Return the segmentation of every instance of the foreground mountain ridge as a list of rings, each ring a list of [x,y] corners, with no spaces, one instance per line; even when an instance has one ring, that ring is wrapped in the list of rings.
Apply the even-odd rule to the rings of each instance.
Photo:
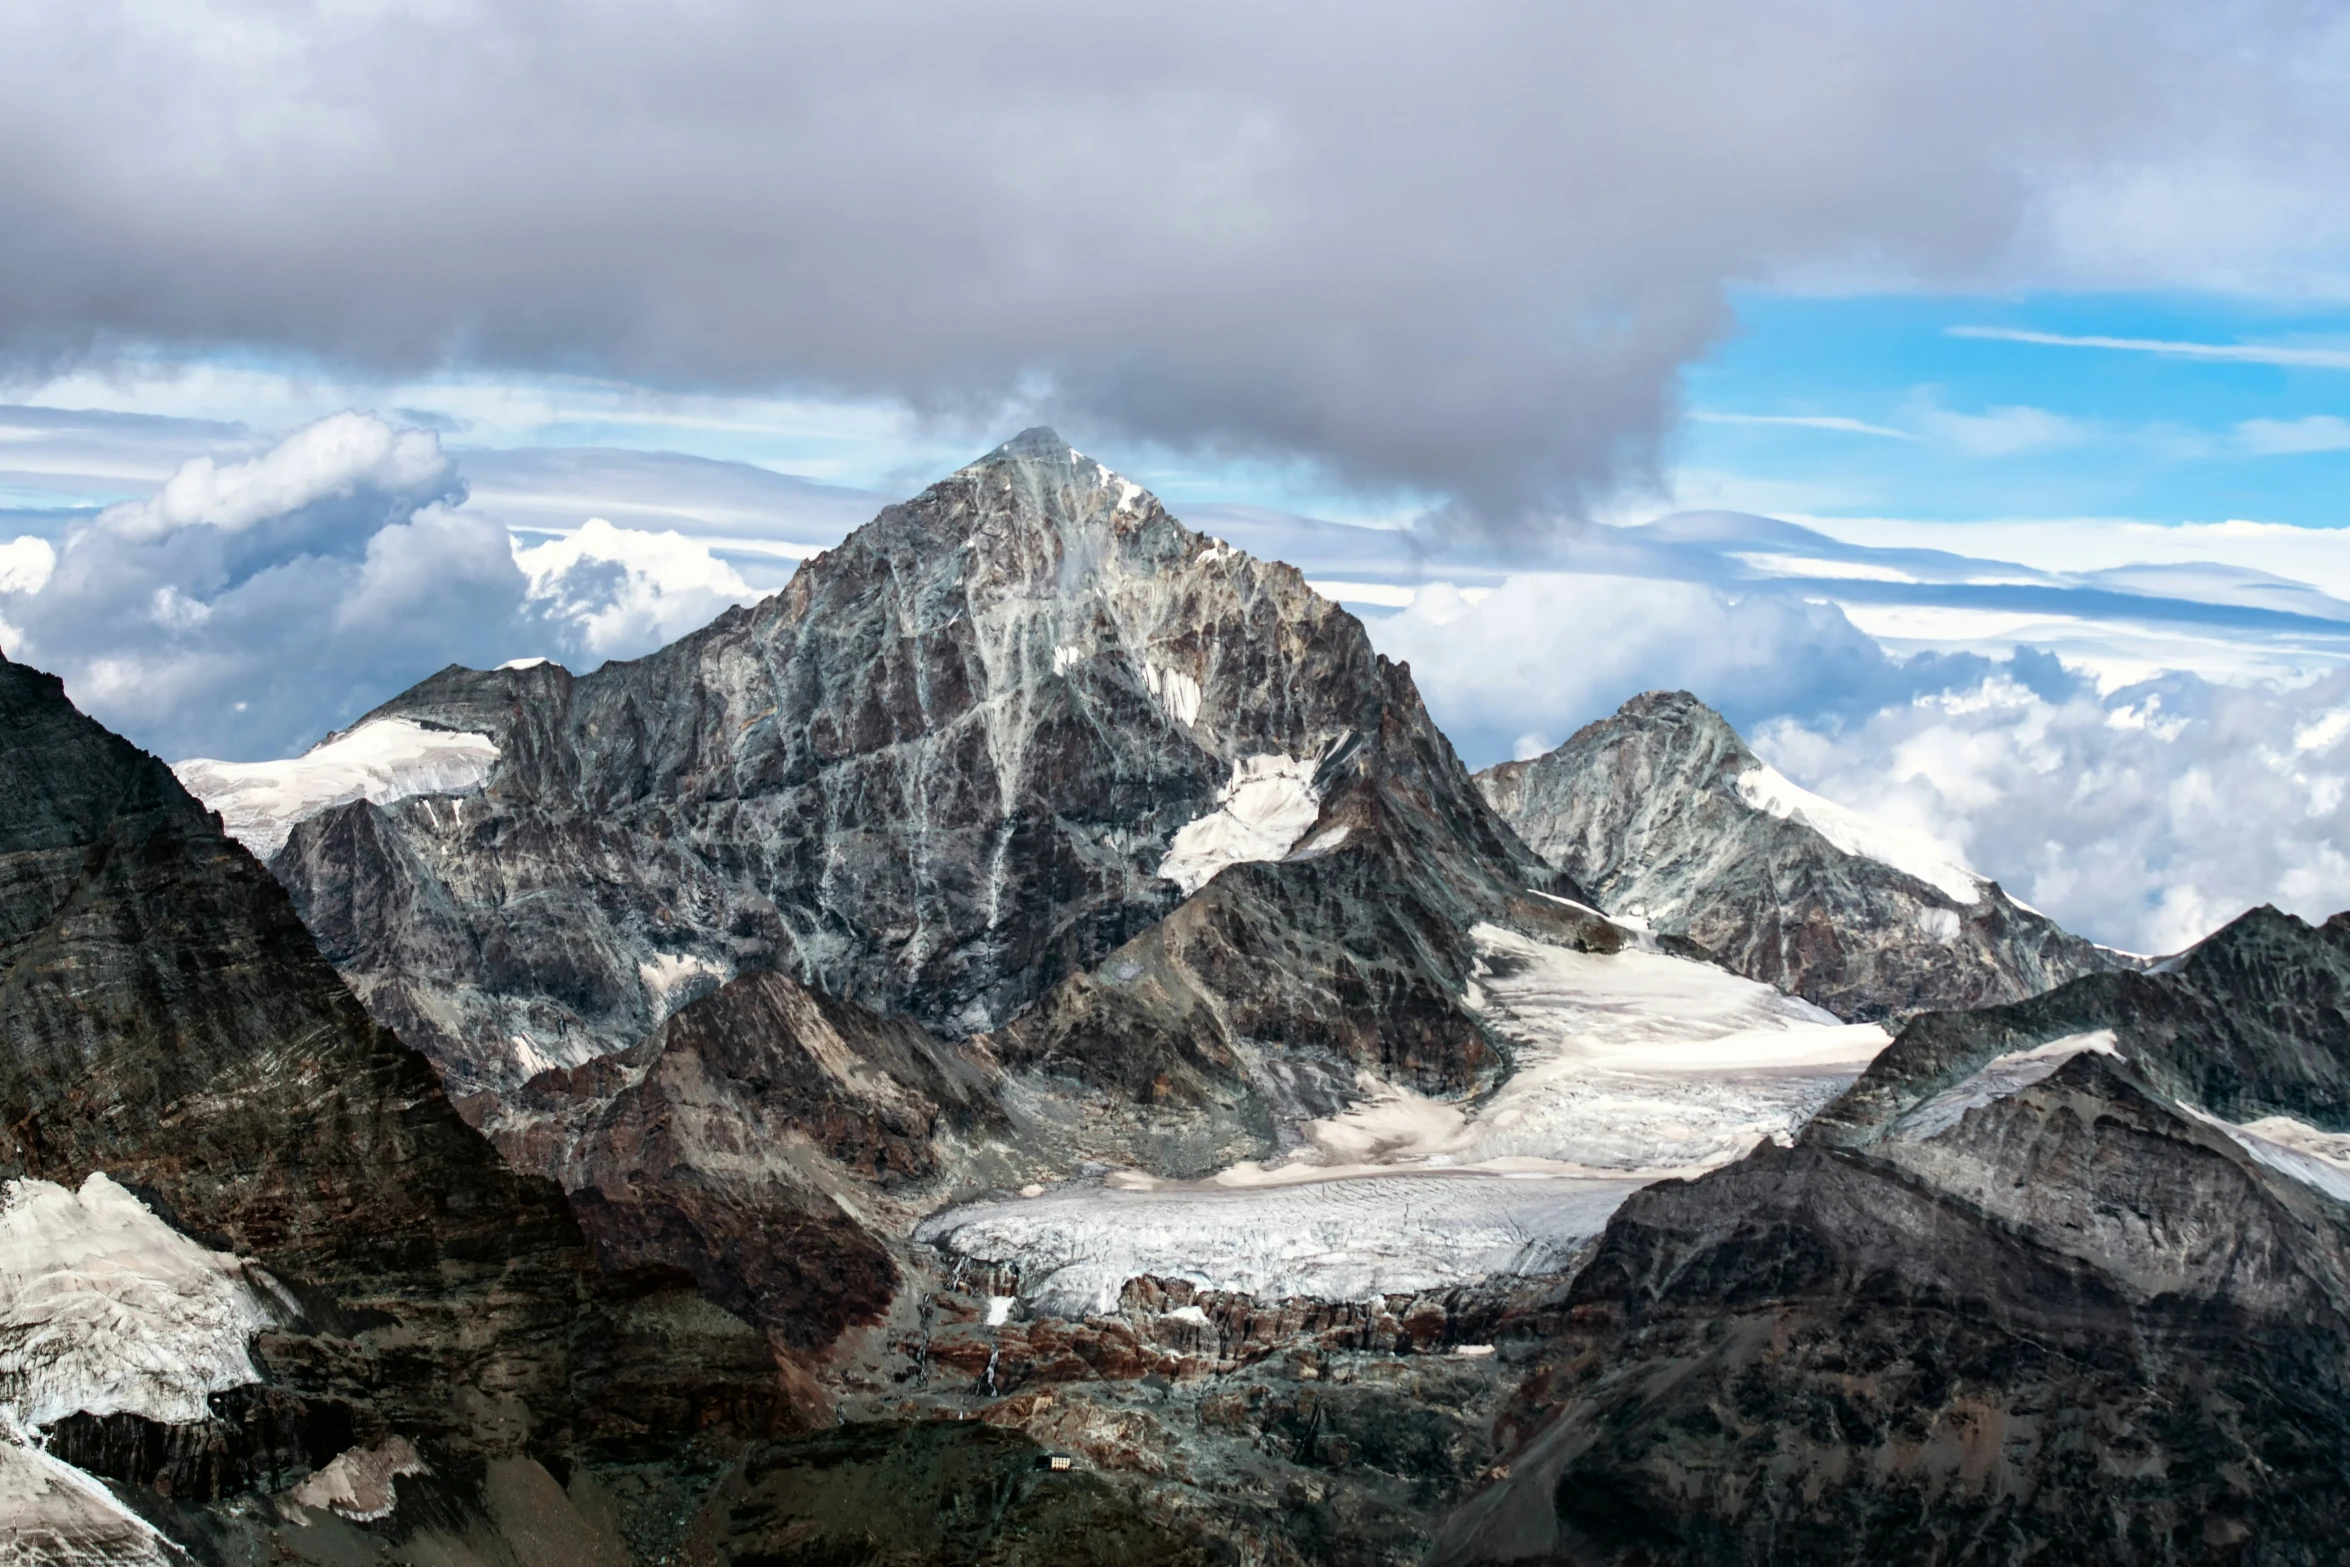
[[[1481,791],[1531,846],[1586,885],[1610,910],[1695,942],[1733,971],[1779,986],[1847,1018],[1897,1021],[1924,1011],[1995,1005],[2034,995],[2080,975],[2129,966],[2133,960],[2072,935],[1929,844],[1802,791],[1760,761],[1726,721],[1686,691],[1640,694],[1537,759],[1499,764],[1476,775]]]

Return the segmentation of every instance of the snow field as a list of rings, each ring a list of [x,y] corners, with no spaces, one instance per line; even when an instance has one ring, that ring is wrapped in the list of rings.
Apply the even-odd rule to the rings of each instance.
[[[1713,967],[1646,950],[1587,955],[1483,925],[1474,932],[1483,961],[1470,999],[1513,1045],[1513,1073],[1480,1101],[1439,1101],[1364,1077],[1364,1099],[1340,1114],[1296,1127],[1301,1146],[1277,1163],[1240,1163],[1201,1182],[1168,1182],[1137,1172],[949,1210],[924,1223],[917,1236],[962,1254],[1020,1264],[1023,1294],[1038,1311],[1071,1316],[1112,1309],[1125,1280],[1147,1273],[1272,1299],[1303,1295],[1336,1300],[1443,1287],[1504,1273],[1551,1270],[1598,1233],[1628,1193],[1656,1179],[1695,1174],[1741,1156],[1765,1137],[1785,1138],[1848,1084],[1889,1040],[1881,1028],[1843,1025],[1819,1009]]]
[[[500,754],[488,735],[432,729],[407,718],[375,719],[291,759],[252,763],[191,759],[173,765],[182,784],[208,807],[220,813],[228,832],[263,860],[274,854],[301,819],[361,797],[382,805],[415,795],[464,793],[484,784]]]
[[[1971,907],[1981,901],[1984,878],[1949,859],[1940,846],[1926,836],[1887,824],[1807,791],[1766,765],[1741,774],[1734,782],[1738,794],[1749,806],[1811,827],[1844,853],[1880,862],[1937,888],[1955,901]]]
[[[1226,866],[1237,862],[1281,860],[1311,827],[1321,811],[1319,796],[1313,785],[1315,762],[1268,752],[1234,762],[1230,779],[1218,794],[1215,808],[1179,829],[1155,874],[1177,883],[1186,895],[1196,892]]]

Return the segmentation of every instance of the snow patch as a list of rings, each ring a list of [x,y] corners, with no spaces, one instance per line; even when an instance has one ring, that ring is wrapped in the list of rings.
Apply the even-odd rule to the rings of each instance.
[[[985,1324],[990,1327],[1004,1325],[1009,1319],[1012,1311],[1017,1302],[1017,1296],[989,1296],[985,1316]]]
[[[214,1252],[176,1232],[104,1172],[93,1172],[76,1192],[37,1178],[12,1180],[0,1192],[0,1407],[27,1426],[41,1428],[80,1410],[98,1416],[127,1411],[166,1425],[196,1422],[208,1417],[207,1394],[259,1380],[246,1346],[275,1317],[234,1255]]]
[[[1175,722],[1190,726],[1196,722],[1201,703],[1201,688],[1196,678],[1180,670],[1162,668],[1146,661],[1143,668],[1146,687]]]
[[[544,656],[535,656],[509,660],[496,666],[499,671],[521,671],[550,664],[552,660]]]
[[[388,1518],[396,1508],[396,1478],[431,1472],[408,1440],[395,1435],[373,1448],[349,1448],[287,1493],[287,1500],[303,1506],[331,1512],[351,1521],[370,1522]]]
[[[1273,861],[1285,857],[1319,817],[1320,798],[1313,784],[1316,763],[1268,752],[1234,762],[1230,779],[1218,794],[1215,808],[1179,829],[1155,874],[1178,884],[1186,895],[1196,892],[1227,865],[1248,861]]]
[[[1053,654],[1053,671],[1056,676],[1064,674],[1070,669],[1085,661],[1085,654],[1078,648],[1065,645],[1056,645]]]
[[[719,963],[699,955],[666,953],[657,953],[638,964],[638,972],[646,991],[650,1008],[656,1019],[664,1019],[674,1010],[681,995],[704,978],[722,984],[729,978],[728,970]]]
[[[2259,1163],[2339,1201],[2350,1203],[2350,1134],[2325,1132],[2292,1116],[2277,1115],[2242,1124],[2229,1122],[2192,1106],[2184,1106],[2190,1114],[2225,1133]]]
[[[1777,817],[1808,825],[1844,853],[1880,862],[1937,888],[1955,901],[1971,906],[1981,901],[1983,878],[1948,859],[1937,844],[1927,837],[1883,823],[1805,790],[1768,766],[1758,766],[1735,779],[1736,793],[1749,805]]]
[[[407,718],[373,719],[294,758],[250,764],[191,758],[172,768],[182,784],[208,807],[220,813],[227,831],[263,860],[274,854],[301,820],[361,797],[380,805],[417,795],[465,793],[480,788],[498,761],[499,748],[487,735],[430,728]]]
[[[2105,1028],[2066,1036],[2029,1049],[2000,1055],[1960,1083],[1929,1098],[1900,1119],[1894,1133],[1921,1139],[1930,1138],[1958,1124],[1969,1111],[1991,1104],[2044,1080],[2078,1054],[2093,1053],[2119,1057],[2115,1032]]]

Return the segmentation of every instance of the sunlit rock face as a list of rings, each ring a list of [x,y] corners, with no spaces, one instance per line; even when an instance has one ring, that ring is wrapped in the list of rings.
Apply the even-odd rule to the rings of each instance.
[[[1589,888],[1611,913],[1696,942],[1722,964],[1852,1019],[1901,1019],[1922,1011],[1998,1004],[2037,994],[2082,974],[2127,966],[2131,960],[2073,936],[1920,838],[1807,793],[1761,762],[1724,719],[1686,692],[1652,692],[1636,698],[1541,758],[1498,765],[1477,775],[1483,793],[1531,846]]]
[[[1638,1562],[2084,1560],[2317,1562],[2333,1558],[2350,1514],[2350,1114],[2350,915],[2316,927],[2261,908],[2151,973],[2099,973],[2011,1006],[1917,1018],[1788,1149],[1769,1147],[1695,1182],[1656,1185],[1626,1202],[1568,1295],[1560,1329],[1497,1423],[1506,1472],[1444,1526],[1437,1562]]]
[[[1355,618],[1315,595],[1292,567],[1260,561],[1181,527],[1147,494],[1046,432],[1033,430],[876,520],[800,570],[786,589],[646,658],[575,678],[557,667],[443,672],[374,714],[489,738],[498,760],[477,792],[343,803],[300,821],[273,863],[323,945],[375,1014],[431,1054],[455,1090],[511,1091],[533,1074],[631,1046],[673,1010],[736,975],[767,969],[955,1037],[995,1035],[1005,1059],[1167,1102],[1200,1103],[1245,1076],[1256,1048],[1319,1050],[1439,1089],[1483,1081],[1499,1061],[1459,997],[1471,965],[1467,927],[1565,883],[1498,822],[1423,709],[1405,671],[1377,656]],[[1134,948],[1191,892],[1196,914]]]

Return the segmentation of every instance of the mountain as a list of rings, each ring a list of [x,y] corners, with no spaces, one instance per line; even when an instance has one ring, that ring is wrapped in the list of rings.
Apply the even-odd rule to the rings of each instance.
[[[1476,775],[1485,797],[1532,847],[1589,888],[1609,911],[1696,943],[1722,964],[1850,1018],[1881,1020],[2016,1001],[2085,974],[2128,966],[2132,960],[2071,935],[1924,840],[1805,792],[1760,761],[1724,719],[1686,692],[1650,692],[1534,760],[1501,764]]]
[[[1042,430],[1026,433],[805,563],[786,589],[648,657],[576,677],[554,665],[444,672],[388,703],[271,786],[245,775],[239,800],[314,801],[336,747],[361,751],[384,777],[429,775],[424,755],[492,759],[460,788],[345,785],[343,802],[251,830],[287,834],[272,863],[324,948],[376,1017],[425,1050],[478,1118],[546,1067],[574,1067],[637,1044],[681,1005],[736,976],[765,970],[955,1039],[984,1035],[1004,1067],[1092,1085],[1179,1123],[1160,1159],[1209,1169],[1271,1135],[1262,1063],[1274,1057],[1349,1083],[1358,1067],[1442,1093],[1490,1082],[1502,1061],[1462,998],[1478,919],[1554,930],[1582,918],[1541,896],[1575,891],[1494,817],[1399,668],[1374,653],[1359,621],[1310,591],[1299,574],[1183,529],[1147,494]]]
[[[517,1175],[454,1112],[427,1063],[368,1017],[317,951],[280,887],[158,763],[74,711],[55,678],[0,660],[0,1172],[10,1180],[0,1211],[0,1399],[17,1440],[0,1439],[0,1460],[59,1507],[121,1511],[104,1489],[61,1468],[114,1479],[167,1536],[208,1541],[272,1536],[278,1515],[251,1499],[312,1485],[318,1517],[286,1513],[288,1538],[329,1526],[340,1480],[377,1463],[417,1463],[423,1535],[508,1537],[533,1512],[577,1520],[556,1473],[603,1443],[632,1449],[623,1511],[675,1506],[679,1479],[664,1460],[696,1438],[766,1431],[779,1415],[772,1362],[757,1334],[666,1278],[602,1276],[555,1187]],[[154,1542],[151,1528],[116,1521],[97,1537]],[[389,1508],[386,1472],[360,1492]]]
[[[1655,1185],[1625,1204],[1567,1297],[1564,1322],[1499,1421],[1503,1468],[1447,1525],[1438,1562],[2079,1561],[2316,1563],[2336,1559],[2350,1507],[2350,1081],[2350,915],[2317,927],[2262,908],[2153,972],[2093,974],[2016,1005],[1918,1018],[1789,1149],[1770,1147],[1699,1180]]]

